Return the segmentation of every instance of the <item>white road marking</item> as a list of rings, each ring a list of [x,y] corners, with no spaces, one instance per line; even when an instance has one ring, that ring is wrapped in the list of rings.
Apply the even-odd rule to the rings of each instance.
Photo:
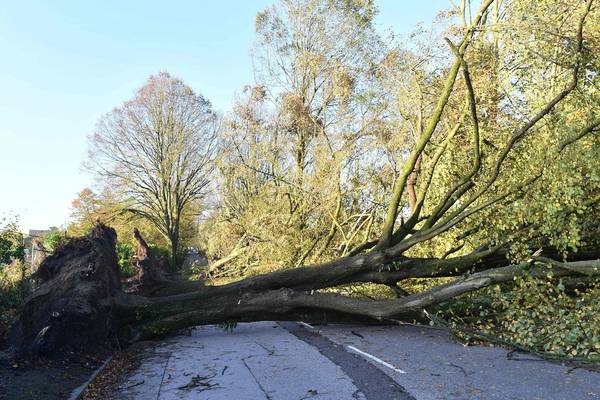
[[[349,345],[347,347],[351,350],[352,350],[368,358],[389,368],[397,372],[402,374],[406,374],[407,372],[403,370],[397,368],[391,364],[388,363],[376,357],[357,348],[353,346]]]
[[[311,329],[315,329],[314,327],[309,324],[302,321],[299,321],[300,324]]]

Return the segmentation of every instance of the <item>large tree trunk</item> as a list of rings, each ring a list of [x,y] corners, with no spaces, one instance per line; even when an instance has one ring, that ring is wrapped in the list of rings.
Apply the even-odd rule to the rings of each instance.
[[[341,259],[322,265],[289,269],[249,278],[222,286],[205,286],[201,283],[164,281],[146,296],[125,293],[121,290],[115,248],[115,232],[110,228],[100,224],[88,236],[74,239],[59,249],[42,264],[37,274],[42,284],[28,300],[19,319],[12,328],[10,343],[26,355],[54,354],[61,351],[91,351],[95,346],[121,344],[163,335],[177,329],[202,324],[236,321],[276,320],[341,321],[388,321],[406,318],[412,319],[426,307],[446,301],[458,295],[490,285],[509,281],[520,275],[546,276],[550,267],[556,277],[600,274],[600,261],[578,261],[563,263],[545,259],[516,265],[507,265],[506,258],[490,250],[451,259],[408,259],[389,250],[373,252]],[[394,283],[412,277],[459,276],[468,270],[481,270],[424,292],[392,300],[368,301],[315,290],[356,282]]]
[[[171,247],[171,268],[173,272],[177,271],[180,267],[179,252],[180,251],[179,246],[179,231],[172,233],[169,238]]]

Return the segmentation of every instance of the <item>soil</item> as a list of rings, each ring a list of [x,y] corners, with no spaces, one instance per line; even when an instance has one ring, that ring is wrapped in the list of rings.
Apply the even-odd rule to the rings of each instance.
[[[77,358],[58,360],[48,360],[26,361],[11,359],[7,354],[0,354],[0,400],[47,400],[68,399],[73,390],[84,383],[106,358],[102,356]]]

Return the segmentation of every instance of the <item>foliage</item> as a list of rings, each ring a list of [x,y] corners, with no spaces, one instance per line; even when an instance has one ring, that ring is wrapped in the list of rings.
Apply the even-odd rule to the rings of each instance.
[[[74,236],[79,236],[87,234],[97,220],[108,224],[116,230],[119,242],[134,244],[133,237],[133,229],[138,228],[149,242],[156,243],[166,247],[169,244],[156,228],[148,221],[133,214],[122,210],[127,206],[118,200],[113,192],[107,187],[105,187],[98,193],[89,188],[84,188],[72,202],[71,213],[67,230],[68,234]]]
[[[378,105],[369,83],[373,79],[371,69],[382,57],[382,44],[372,25],[375,10],[372,2],[341,2],[326,0],[281,1],[256,16],[256,45],[253,52],[257,84],[246,88],[222,126],[223,146],[218,162],[218,171],[221,178],[220,206],[205,223],[201,231],[207,253],[212,258],[223,258],[239,254],[230,260],[226,274],[244,276],[331,259],[348,252],[371,235],[379,204],[370,200],[382,194],[371,174],[377,167],[359,156],[369,139],[370,125],[377,121],[383,111]]]
[[[45,248],[52,252],[62,245],[68,241],[68,237],[66,231],[64,232],[57,229],[53,229],[45,235],[43,239],[43,244]]]
[[[600,311],[600,282],[596,282],[583,291],[575,292],[566,288],[564,281],[552,279],[551,271],[546,279],[537,279],[530,277],[517,277],[512,285],[505,287],[496,286],[474,293],[452,302],[440,315],[448,317],[454,327],[462,327],[466,326],[537,352],[575,358],[597,358],[600,354],[600,326],[597,321],[597,316]]]
[[[154,244],[150,244],[149,246],[156,257],[161,258],[168,259],[170,256],[170,251],[168,248],[159,246],[159,245]]]
[[[591,357],[600,355],[600,326],[597,321],[597,316],[600,311],[600,288],[596,287],[583,293],[579,296],[575,297],[565,294],[563,282],[543,281],[537,281],[530,279],[518,279],[513,290],[506,296],[499,299],[502,308],[507,311],[500,323],[500,328],[505,332],[504,336],[527,347],[541,351],[576,357]]]
[[[350,8],[324,0],[282,1],[256,16],[257,43],[254,51],[257,85],[246,88],[223,127],[224,145],[218,164],[221,177],[220,206],[201,229],[203,245],[211,259],[223,259],[236,255],[220,273],[241,276],[329,260],[346,254],[380,233],[393,181],[401,175],[408,154],[425,132],[425,118],[432,112],[444,82],[452,52],[441,39],[443,35],[457,42],[464,31],[454,9],[440,15],[431,31],[421,30],[411,35],[411,49],[398,42],[385,43],[371,28],[372,2],[356,3]],[[558,2],[551,0],[544,2],[501,2],[486,16],[493,28],[473,41],[465,57],[478,68],[471,78],[476,100],[480,135],[474,144],[472,138],[474,126],[465,107],[466,83],[459,79],[441,118],[398,199],[400,220],[411,217],[418,189],[424,193],[421,215],[433,214],[439,202],[448,197],[451,210],[461,209],[451,195],[462,196],[474,207],[492,200],[500,191],[515,193],[412,248],[409,255],[439,257],[447,253],[465,254],[487,241],[511,241],[514,260],[527,256],[529,247],[549,244],[566,252],[591,243],[596,227],[587,216],[598,212],[591,202],[600,187],[595,161],[600,154],[597,138],[592,135],[558,150],[560,141],[577,133],[598,111],[598,79],[593,58],[584,60],[589,72],[580,84],[582,89],[566,98],[550,113],[535,135],[522,135],[500,160],[513,130],[566,86],[573,58],[572,46],[559,46],[546,35],[549,25],[554,35],[572,41],[581,6],[575,1],[559,3],[565,13],[548,13]],[[598,10],[594,9],[585,28],[587,52],[600,41],[593,28],[598,22]],[[342,91],[338,74],[345,74],[352,84]],[[433,217],[415,228],[432,226],[439,220]],[[422,180],[431,172],[433,185],[426,186]],[[434,153],[442,146],[447,147],[438,160]],[[466,239],[456,240],[466,231],[473,231]],[[305,25],[322,27],[306,33]],[[515,188],[531,180],[526,190]],[[479,156],[474,157],[471,147],[476,145]],[[472,170],[471,176],[463,182],[465,173]],[[328,37],[341,38],[333,44]],[[494,177],[497,162],[500,174]]]
[[[20,308],[27,296],[31,293],[32,285],[30,268],[21,260],[17,260],[9,264],[0,267],[0,341],[14,320]]]
[[[137,272],[133,264],[132,259],[134,254],[134,250],[133,246],[129,243],[117,242],[116,248],[117,256],[117,261],[120,269],[123,276],[126,277],[134,276]]]
[[[134,266],[132,265],[131,260],[136,244],[133,238],[133,229],[138,228],[155,253],[170,259],[169,243],[159,231],[147,220],[129,212],[124,212],[125,205],[117,199],[108,187],[104,187],[99,194],[88,188],[83,189],[72,202],[72,210],[67,232],[71,236],[79,236],[87,234],[96,221],[101,221],[110,225],[117,233],[117,249],[120,267],[125,276],[131,276],[135,274]],[[182,244],[188,243],[194,235],[195,228],[190,218],[186,218],[181,229]]]
[[[13,260],[22,261],[24,260],[23,236],[19,231],[18,221],[16,217],[12,217],[4,216],[0,221],[0,270],[4,264],[10,264]]]
[[[25,262],[25,253],[23,245],[23,235],[20,231],[17,216],[4,216],[0,221],[0,340],[3,337],[5,332],[12,322],[19,308],[31,290],[30,269]]]

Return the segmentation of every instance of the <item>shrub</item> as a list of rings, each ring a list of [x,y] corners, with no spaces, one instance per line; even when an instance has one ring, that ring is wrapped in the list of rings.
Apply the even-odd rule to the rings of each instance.
[[[18,260],[23,261],[25,254],[23,244],[23,235],[19,232],[18,221],[15,216],[12,220],[7,217],[0,219],[0,269],[3,264],[9,264],[14,260]]]
[[[31,270],[23,261],[18,260],[8,264],[0,265],[0,338],[2,338],[10,325],[14,320],[18,312],[26,297],[30,294],[32,289]]]
[[[117,258],[119,267],[123,276],[128,277],[135,275],[137,272],[132,260],[134,252],[133,246],[129,243],[125,242],[118,242],[116,246]]]
[[[43,244],[45,248],[52,252],[56,250],[60,246],[66,243],[68,239],[66,232],[60,231],[57,229],[53,229],[44,236]]]
[[[149,246],[153,253],[155,257],[169,259],[171,254],[170,250],[155,244],[150,244]]]

